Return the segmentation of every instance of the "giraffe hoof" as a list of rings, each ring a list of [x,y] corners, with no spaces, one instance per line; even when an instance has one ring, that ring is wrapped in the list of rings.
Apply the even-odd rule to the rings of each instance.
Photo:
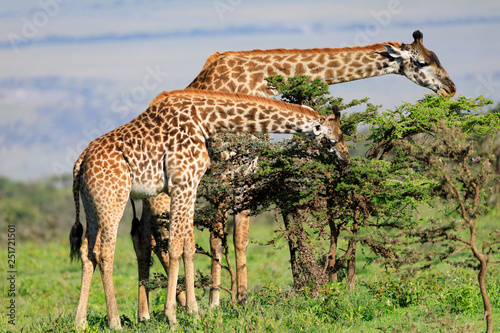
[[[247,297],[246,295],[243,297],[239,297],[237,303],[240,305],[245,305],[247,302]]]
[[[118,322],[109,323],[109,328],[112,330],[122,330],[122,327],[120,322],[118,319]]]
[[[148,314],[140,316],[138,316],[138,321],[143,322],[151,320],[150,319],[150,317],[149,312]]]
[[[86,328],[86,323],[87,325],[86,321],[81,321],[83,322],[75,322],[74,325],[77,332],[81,332],[85,330]]]
[[[174,330],[177,326],[176,314],[174,313],[165,311],[165,316],[166,316],[171,330]]]

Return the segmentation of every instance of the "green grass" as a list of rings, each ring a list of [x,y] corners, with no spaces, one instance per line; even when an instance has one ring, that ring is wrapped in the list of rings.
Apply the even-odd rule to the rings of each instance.
[[[474,273],[440,266],[441,273],[433,272],[440,278],[439,283],[434,283],[429,273],[423,273],[409,282],[399,282],[396,278],[388,276],[376,265],[365,266],[363,258],[358,259],[358,279],[357,289],[354,293],[345,291],[342,284],[331,284],[324,287],[319,297],[303,294],[296,294],[291,291],[292,278],[288,261],[288,250],[283,241],[277,248],[255,244],[267,240],[273,235],[274,223],[253,222],[250,233],[251,241],[248,251],[249,302],[243,306],[231,304],[227,293],[221,291],[222,300],[220,308],[208,310],[208,292],[197,290],[201,316],[197,319],[187,315],[184,309],[178,309],[179,331],[213,332],[296,332],[372,332],[376,331],[401,332],[452,332],[480,325],[482,318],[482,307],[478,302]],[[16,326],[9,325],[5,314],[0,317],[0,331],[48,332],[64,332],[73,330],[72,325],[79,294],[81,270],[80,263],[69,263],[69,246],[66,237],[41,244],[20,241],[16,242]],[[114,279],[118,309],[122,319],[125,332],[163,332],[167,325],[162,312],[165,298],[165,290],[153,290],[150,297],[152,320],[146,323],[138,323],[136,319],[137,303],[137,266],[131,238],[125,233],[130,224],[124,221],[115,252]],[[104,295],[99,272],[93,278],[88,307],[88,326],[86,332],[108,331]],[[497,270],[490,278],[490,288],[496,295],[491,295],[496,323],[500,317],[500,275]],[[195,259],[195,268],[209,275],[210,260],[198,255]],[[208,249],[208,233],[197,232],[197,243]],[[8,286],[2,282],[2,312],[6,307]],[[404,307],[396,303],[402,297],[410,297],[411,301]],[[155,259],[152,272],[162,272],[161,266]],[[376,283],[381,291],[377,297],[373,290]],[[223,284],[228,285],[229,278],[224,273]],[[2,244],[1,253],[7,253]]]

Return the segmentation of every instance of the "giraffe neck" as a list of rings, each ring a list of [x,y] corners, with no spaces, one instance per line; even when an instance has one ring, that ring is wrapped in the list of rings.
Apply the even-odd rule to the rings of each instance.
[[[264,78],[277,74],[286,76],[301,75],[307,75],[314,79],[318,79],[329,84],[333,84],[399,72],[399,64],[387,55],[381,43],[362,47],[291,50],[278,49],[274,50],[263,50],[217,53],[209,57],[203,69],[196,79],[189,86],[190,88],[245,93],[255,93],[262,96],[271,96],[276,94],[268,88]],[[389,42],[384,44],[401,45],[394,42]]]
[[[383,75],[398,73],[399,67],[397,62],[384,55],[385,51],[381,44],[376,44],[369,47],[365,47],[338,49],[330,49],[323,58],[320,54],[316,57],[316,61],[313,67],[307,69],[306,74],[313,79],[319,79],[330,85],[334,84]],[[328,61],[323,60],[326,57]]]
[[[288,133],[297,134],[310,132],[321,117],[316,112],[308,108],[265,98],[239,94],[231,94],[187,89],[183,91],[169,93],[169,100],[177,95],[183,100],[189,99],[192,104],[197,106],[190,109],[191,117],[198,120],[198,124],[206,138],[218,132],[252,132],[275,133]],[[201,100],[205,101],[202,106]]]

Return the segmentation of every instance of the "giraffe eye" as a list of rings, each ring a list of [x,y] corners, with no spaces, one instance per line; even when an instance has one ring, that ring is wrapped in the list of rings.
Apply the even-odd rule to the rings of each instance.
[[[425,67],[429,65],[430,64],[426,62],[421,60],[416,60],[416,62],[417,66],[421,68]]]

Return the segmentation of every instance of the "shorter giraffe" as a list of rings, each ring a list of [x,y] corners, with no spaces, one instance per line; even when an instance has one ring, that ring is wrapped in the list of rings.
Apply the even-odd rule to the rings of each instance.
[[[340,114],[336,112],[329,117],[321,116],[311,109],[265,98],[236,94],[187,89],[166,94],[164,99],[151,106],[144,112],[128,123],[92,141],[76,161],[74,168],[73,192],[76,210],[76,220],[70,234],[72,258],[78,254],[79,248],[82,262],[82,283],[75,321],[75,325],[80,328],[85,327],[87,305],[91,279],[97,265],[100,269],[106,301],[109,328],[121,328],[116,302],[112,277],[114,253],[118,226],[129,197],[138,198],[152,197],[162,192],[171,196],[169,242],[169,273],[165,312],[171,326],[176,323],[175,299],[180,259],[183,255],[186,280],[186,302],[189,313],[197,313],[198,309],[194,289],[194,267],[193,262],[195,250],[193,218],[197,186],[210,163],[206,142],[211,135],[221,131],[289,133],[295,133],[309,138],[316,144],[332,154],[342,163],[349,163],[349,154],[339,127]],[[79,200],[80,194],[87,219],[85,238],[82,243],[83,228],[79,220]]]

